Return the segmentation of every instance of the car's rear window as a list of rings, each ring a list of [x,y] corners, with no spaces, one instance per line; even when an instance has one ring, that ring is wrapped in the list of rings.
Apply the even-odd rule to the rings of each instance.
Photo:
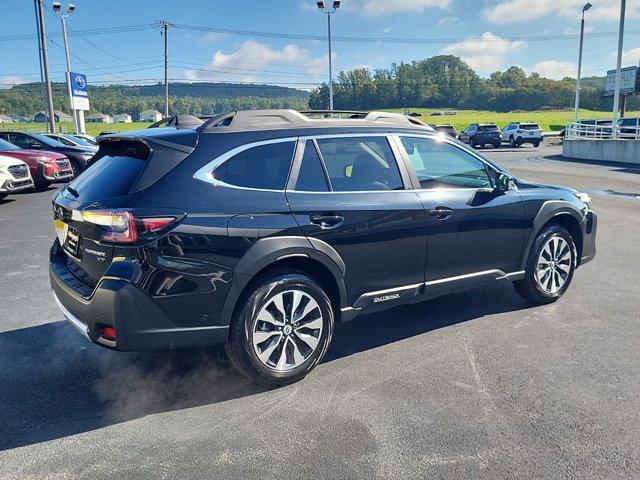
[[[68,185],[78,194],[78,198],[83,201],[91,201],[127,195],[140,175],[146,164],[146,160],[127,156],[104,156],[95,162]]]
[[[478,127],[478,130],[484,132],[491,132],[498,131],[498,127],[495,125],[482,125]]]
[[[530,123],[532,124],[522,124],[520,125],[520,129],[525,130],[536,130],[541,128],[536,124]]]

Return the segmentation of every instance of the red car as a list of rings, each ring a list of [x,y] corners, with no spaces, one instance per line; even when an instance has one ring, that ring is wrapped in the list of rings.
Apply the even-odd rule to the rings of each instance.
[[[0,154],[13,157],[25,162],[28,166],[36,187],[42,188],[49,186],[52,182],[60,180],[69,179],[73,178],[73,171],[69,159],[65,156],[61,154],[47,151],[23,149],[15,145],[4,140],[0,139]]]

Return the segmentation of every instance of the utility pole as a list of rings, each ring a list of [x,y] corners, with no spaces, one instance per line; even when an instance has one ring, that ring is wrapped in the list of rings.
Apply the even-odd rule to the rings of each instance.
[[[37,3],[38,2],[34,1],[34,10],[36,21],[37,38],[38,42],[38,47],[39,67],[42,98],[44,107],[44,111],[47,111],[48,106],[47,101],[47,96],[44,78],[42,59],[42,44],[40,35],[39,22],[39,15],[38,10]]]
[[[328,55],[329,77],[329,110],[333,111],[333,91],[332,68],[332,49],[331,26],[331,15],[339,8],[341,1],[339,0],[334,0],[331,8],[328,7],[324,0],[317,1],[318,10],[327,15],[328,37]]]
[[[616,71],[615,78],[614,103],[613,104],[613,124],[614,135],[617,131],[617,123],[619,112],[620,89],[621,77],[621,67],[623,48],[623,40],[624,28],[625,14],[626,0],[621,0],[620,14],[619,33]]]
[[[166,119],[169,115],[169,95],[168,72],[168,29],[173,25],[163,20],[160,22],[162,23],[164,39],[164,88],[165,92],[164,107],[164,116]]]
[[[47,95],[48,119],[50,133],[55,133],[55,121],[50,78],[47,51],[46,35],[43,14],[43,7],[42,0],[35,0],[38,6],[39,20],[39,26],[42,49],[42,61],[43,61]]]

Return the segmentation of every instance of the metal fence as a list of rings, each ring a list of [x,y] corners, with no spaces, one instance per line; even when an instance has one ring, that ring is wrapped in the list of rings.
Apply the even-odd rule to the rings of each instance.
[[[567,124],[564,137],[566,139],[613,139],[636,140],[640,140],[640,126],[630,126],[599,124],[589,124],[578,122],[571,122]]]

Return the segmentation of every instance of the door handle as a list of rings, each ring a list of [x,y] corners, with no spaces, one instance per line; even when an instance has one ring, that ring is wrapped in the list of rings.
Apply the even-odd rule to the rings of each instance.
[[[318,215],[310,215],[310,222],[319,226],[324,229],[336,228],[342,224],[344,220],[343,216],[339,215],[323,214]]]
[[[444,206],[439,206],[432,209],[428,212],[438,220],[446,220],[450,218],[453,214],[453,210],[448,207]]]

